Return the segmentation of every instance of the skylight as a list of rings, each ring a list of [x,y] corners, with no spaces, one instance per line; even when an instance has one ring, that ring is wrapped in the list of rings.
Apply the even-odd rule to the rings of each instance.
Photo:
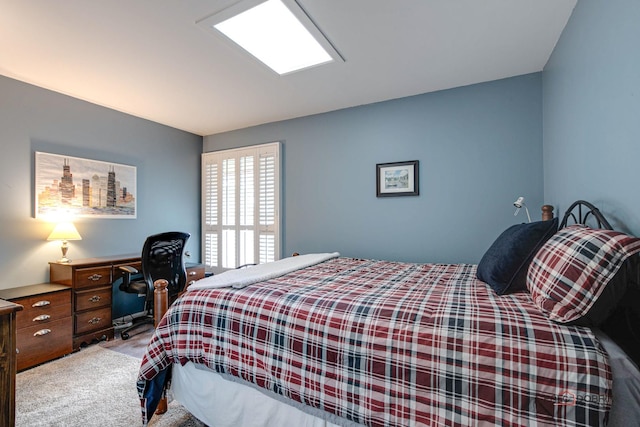
[[[285,74],[318,65],[328,63],[341,58],[305,13],[294,1],[287,1],[288,5],[281,0],[267,0],[247,9],[246,2],[242,2],[231,8],[214,15],[200,22],[209,28],[213,28],[223,34],[280,75]]]

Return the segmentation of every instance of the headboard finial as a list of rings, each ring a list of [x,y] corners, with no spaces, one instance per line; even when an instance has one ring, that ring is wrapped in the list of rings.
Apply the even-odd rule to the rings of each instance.
[[[545,221],[552,220],[554,217],[554,212],[553,214],[554,207],[551,205],[544,205],[541,207],[542,213],[542,220]]]

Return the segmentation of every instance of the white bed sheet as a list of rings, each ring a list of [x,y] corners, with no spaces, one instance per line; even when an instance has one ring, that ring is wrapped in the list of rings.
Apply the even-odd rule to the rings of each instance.
[[[638,425],[640,418],[640,371],[638,367],[620,347],[610,338],[603,332],[599,330],[593,330],[596,336],[609,356],[609,361],[613,377],[612,404],[609,423],[609,427],[621,427]]]
[[[209,426],[226,427],[355,427],[359,425],[348,420],[334,417],[329,420],[314,415],[275,398],[249,385],[227,379],[209,369],[197,366],[190,362],[184,366],[174,365],[172,376],[172,389],[174,398],[196,417]],[[609,423],[609,427],[623,427],[637,424],[640,419],[640,370],[618,345],[602,332],[596,329],[596,335],[609,355],[613,379],[613,402]]]
[[[340,256],[339,252],[331,253],[313,253],[285,258],[275,261],[261,264],[245,269],[234,269],[199,280],[188,288],[191,290],[224,288],[227,287],[242,288],[252,284],[276,278],[297,270],[315,265]]]

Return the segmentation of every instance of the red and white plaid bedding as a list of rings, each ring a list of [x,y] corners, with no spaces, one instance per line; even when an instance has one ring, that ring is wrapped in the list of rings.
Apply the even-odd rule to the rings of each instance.
[[[580,426],[605,425],[611,401],[611,377],[606,355],[589,329],[552,323],[535,308],[528,293],[497,296],[487,285],[475,278],[476,265],[417,264],[338,258],[241,289],[190,290],[174,303],[157,328],[141,364],[138,385],[142,401],[150,380],[171,364],[190,361],[238,377],[286,397],[364,425],[374,426],[493,425],[547,425]]]

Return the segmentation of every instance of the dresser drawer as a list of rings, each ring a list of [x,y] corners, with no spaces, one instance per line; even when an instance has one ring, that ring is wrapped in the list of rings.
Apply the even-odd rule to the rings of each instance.
[[[20,370],[45,362],[72,352],[72,325],[71,316],[63,319],[57,320],[44,325],[38,325],[32,326],[18,330],[16,343],[18,352],[17,357],[17,369]]]
[[[17,314],[17,328],[20,329],[40,325],[44,325],[63,318],[71,316],[71,289],[63,291],[39,295],[23,298],[15,299],[14,302],[23,306],[25,309]]]
[[[98,267],[78,269],[75,270],[74,287],[76,289],[80,288],[95,287],[105,285],[109,285],[112,283],[111,272],[111,266],[106,266],[104,267]]]
[[[112,327],[111,306],[82,313],[77,313],[75,316],[75,333],[78,335],[100,329]]]
[[[83,291],[75,292],[75,300],[74,304],[75,308],[74,312],[78,312],[90,309],[98,308],[107,306],[111,308],[112,294],[112,288],[109,286],[95,289],[91,289]]]

